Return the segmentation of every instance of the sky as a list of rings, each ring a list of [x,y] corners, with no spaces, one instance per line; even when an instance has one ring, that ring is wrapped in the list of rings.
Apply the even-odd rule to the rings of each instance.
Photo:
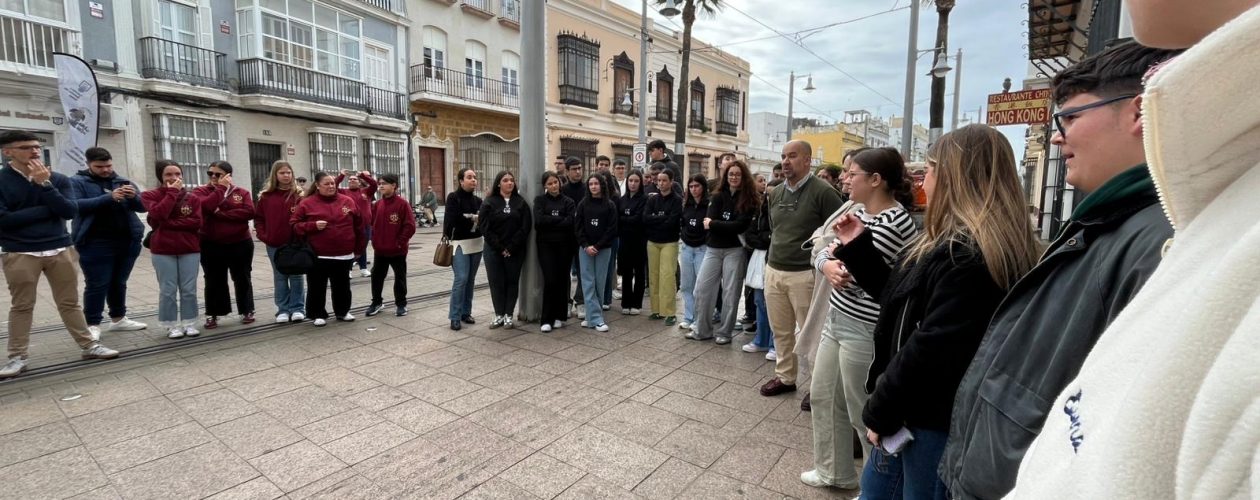
[[[693,29],[693,37],[747,60],[752,68],[749,112],[767,111],[786,114],[789,73],[812,74],[815,92],[804,93],[805,79],[797,79],[793,114],[829,122],[843,120],[845,111],[864,109],[881,117],[901,116],[905,84],[907,40],[910,15],[909,2],[921,0],[721,0],[724,7],[714,16],[699,15]],[[951,56],[961,47],[963,53],[960,122],[969,117],[974,121],[988,94],[1001,92],[1003,78],[1011,78],[1013,91],[1020,89],[1028,69],[1026,27],[1027,11],[1022,2],[1011,0],[960,0],[951,12],[949,41],[950,67],[957,67]],[[928,126],[932,54],[924,53],[917,62],[915,93],[915,121]],[[938,17],[933,6],[921,4],[918,49],[933,48]],[[1010,140],[1018,156],[1022,156],[1025,126],[999,127]],[[655,0],[648,0],[650,15],[658,27],[682,30],[681,15],[670,21],[656,12]],[[945,126],[948,131],[952,116],[954,71],[946,76]],[[839,22],[843,24],[814,32],[800,40],[810,51],[773,32],[789,34]],[[638,0],[613,0],[638,12],[642,6]],[[773,37],[745,43],[726,44]]]

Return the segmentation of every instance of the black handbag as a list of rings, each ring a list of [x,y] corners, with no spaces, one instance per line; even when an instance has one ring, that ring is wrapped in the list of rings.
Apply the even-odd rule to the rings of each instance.
[[[315,266],[317,255],[311,246],[304,240],[295,239],[278,248],[274,255],[274,264],[277,272],[288,275],[305,275]]]

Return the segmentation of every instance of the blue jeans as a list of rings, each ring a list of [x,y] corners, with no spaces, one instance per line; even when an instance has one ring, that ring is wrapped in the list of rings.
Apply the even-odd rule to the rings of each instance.
[[[578,255],[580,262],[579,266],[581,273],[581,284],[585,301],[586,315],[586,320],[589,325],[594,326],[605,324],[602,312],[601,298],[605,291],[607,270],[610,265],[611,249],[602,249],[593,257],[587,254],[584,248],[579,248]]]
[[[616,286],[616,267],[617,259],[620,248],[620,238],[615,238],[612,246],[610,255],[606,282],[603,294],[603,300],[602,304],[611,305],[612,301],[612,293]]]
[[[874,448],[864,468],[861,480],[861,500],[898,500],[903,499],[948,500],[947,490],[937,472],[948,436],[946,432],[911,427],[914,440],[908,444],[896,455],[887,454],[878,447]]]
[[[273,267],[274,301],[277,308],[277,314],[291,314],[299,312],[305,314],[305,300],[304,275],[287,275],[279,273],[275,268],[274,258],[277,248],[267,245],[266,250]]]
[[[141,249],[140,240],[127,239],[125,240],[100,240],[88,241],[75,247],[79,254],[79,263],[85,282],[83,301],[83,310],[88,325],[99,325],[102,321],[105,306],[108,302],[110,318],[123,318],[126,314],[126,304],[127,282]]]
[[[765,301],[764,289],[753,289],[753,294],[756,311],[756,321],[757,333],[752,343],[758,347],[774,349],[774,336],[770,327],[768,314]]]
[[[683,321],[689,323],[695,323],[695,289],[696,283],[704,256],[707,250],[707,246],[693,247],[684,243],[681,247],[679,260],[680,260],[681,273],[680,285],[684,301]]]
[[[196,326],[199,312],[196,283],[200,266],[200,253],[179,255],[152,255],[152,261],[159,286],[159,304],[158,313],[159,325],[164,328]]]
[[[456,248],[452,260],[452,268],[454,276],[449,305],[448,320],[453,321],[459,320],[466,315],[471,315],[472,301],[474,290],[475,278],[482,256],[480,252],[472,254],[464,254],[462,248]]]

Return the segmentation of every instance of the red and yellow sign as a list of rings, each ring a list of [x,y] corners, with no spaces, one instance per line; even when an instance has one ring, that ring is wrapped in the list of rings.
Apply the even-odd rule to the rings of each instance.
[[[1051,89],[1038,89],[1015,92],[1007,92],[988,95],[987,124],[991,126],[997,126],[1027,124],[1042,124],[1050,122]]]

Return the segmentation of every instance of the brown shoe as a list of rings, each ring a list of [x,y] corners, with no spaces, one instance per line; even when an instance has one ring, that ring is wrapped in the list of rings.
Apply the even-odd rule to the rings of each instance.
[[[761,396],[770,397],[786,393],[796,391],[797,388],[795,384],[786,384],[776,377],[764,385],[760,389]]]
[[[800,405],[801,411],[807,412],[811,412],[811,404],[810,395],[807,391]]]

